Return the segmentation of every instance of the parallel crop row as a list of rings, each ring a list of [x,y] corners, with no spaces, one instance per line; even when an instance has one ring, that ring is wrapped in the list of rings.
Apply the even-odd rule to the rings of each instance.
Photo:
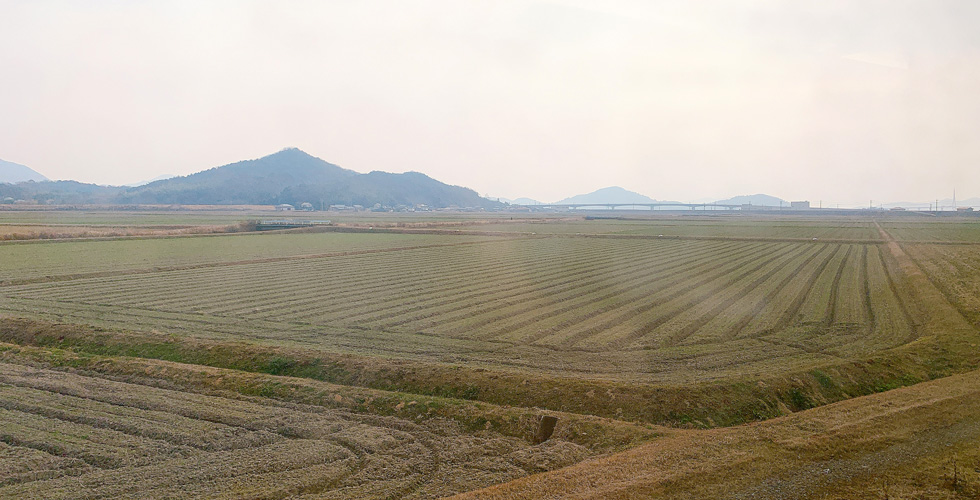
[[[737,345],[746,352],[777,344],[812,354],[845,355],[849,345],[871,350],[900,344],[915,338],[917,311],[896,270],[878,245],[812,241],[793,242],[710,240],[566,238],[488,240],[479,243],[338,256],[236,264],[3,287],[7,311],[42,311],[46,318],[61,315],[99,324],[117,322],[142,330],[176,331],[211,337],[276,338],[393,355],[422,355],[441,360],[458,355],[508,358],[508,362],[561,365],[569,352],[616,353],[700,349],[726,350],[726,345]],[[645,367],[631,365],[638,356],[602,359],[607,370],[643,371]],[[943,266],[961,273],[966,264],[922,252],[939,274]],[[513,358],[520,347],[534,348],[534,363]],[[865,231],[869,224],[857,220],[846,230]],[[806,225],[787,225],[779,230],[789,234]]]

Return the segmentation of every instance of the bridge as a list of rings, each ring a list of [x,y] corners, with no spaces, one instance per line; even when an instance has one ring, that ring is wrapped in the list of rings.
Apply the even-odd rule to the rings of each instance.
[[[744,208],[742,204],[691,203],[669,202],[662,202],[658,203],[605,203],[547,204],[525,205],[517,205],[519,206],[531,209],[556,209],[565,208],[569,209],[598,208],[613,210],[617,208],[630,207],[628,208],[645,207],[654,210],[658,207],[684,207],[693,210],[701,209],[706,210],[724,209],[728,210]]]

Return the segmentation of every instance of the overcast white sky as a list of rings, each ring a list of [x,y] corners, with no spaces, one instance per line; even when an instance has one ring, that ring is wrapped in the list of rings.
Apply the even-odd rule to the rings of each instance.
[[[587,0],[519,1],[263,1],[0,1],[0,158],[28,165],[49,177],[117,185],[168,174],[184,174],[293,147],[353,170],[417,171],[494,196],[528,196],[545,202],[615,184],[660,199],[708,199],[763,192],[790,199],[866,205],[870,199],[885,201],[919,200],[980,195],[980,1],[680,1],[674,2]]]

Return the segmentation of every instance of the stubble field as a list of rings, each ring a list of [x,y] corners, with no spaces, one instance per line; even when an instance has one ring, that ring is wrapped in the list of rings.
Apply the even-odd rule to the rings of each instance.
[[[568,217],[398,219],[373,216],[324,230],[196,236],[77,239],[0,244],[0,340],[10,345],[2,366],[4,451],[22,468],[1,480],[3,487],[44,498],[71,490],[71,477],[108,478],[106,471],[127,468],[158,480],[161,494],[212,495],[216,484],[258,494],[253,478],[272,478],[282,486],[269,497],[437,496],[486,486],[657,439],[656,425],[688,427],[726,426],[779,416],[974,369],[980,312],[979,224],[968,220],[924,220],[905,217],[656,216],[590,220]],[[267,373],[378,392],[350,408],[282,402],[283,392],[229,394],[167,386],[168,377],[124,378],[57,362],[62,353],[118,359],[158,359],[238,373]],[[362,403],[384,393],[486,405],[485,409],[402,414]],[[217,466],[207,489],[184,468],[196,460],[255,463],[254,469]],[[562,415],[555,439],[533,446],[534,414],[551,411]],[[135,487],[123,481],[90,490],[94,498]],[[384,443],[337,442],[335,434],[346,432]],[[262,461],[278,452],[296,462],[278,468]],[[366,462],[392,472],[375,484]],[[179,393],[166,406],[154,406],[166,389]],[[145,399],[148,403],[121,414],[112,409]],[[20,349],[50,350],[42,358],[15,353]],[[251,404],[248,417],[221,409]],[[438,449],[471,450],[444,458]],[[573,424],[579,418],[597,418],[599,423]],[[126,404],[110,398],[132,393]],[[268,422],[290,422],[290,431]],[[93,224],[83,217],[68,224]],[[215,415],[197,409],[214,406]]]

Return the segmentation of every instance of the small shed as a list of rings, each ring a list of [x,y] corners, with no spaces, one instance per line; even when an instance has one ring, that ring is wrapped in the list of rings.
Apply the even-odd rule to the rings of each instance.
[[[283,203],[285,204],[280,204],[275,207],[276,211],[292,211],[296,208],[292,205],[288,204]]]

